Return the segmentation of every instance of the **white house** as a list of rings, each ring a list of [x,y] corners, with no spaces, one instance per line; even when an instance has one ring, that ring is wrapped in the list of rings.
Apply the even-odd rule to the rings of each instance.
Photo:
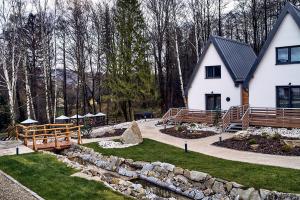
[[[249,88],[249,104],[253,107],[279,107],[300,108],[300,10],[290,3],[287,3],[276,23],[260,53],[245,81],[245,86]],[[195,100],[191,99],[191,105],[195,107]],[[193,96],[196,95],[192,93]]]
[[[243,89],[243,84],[252,66],[256,59],[256,56],[253,50],[249,45],[220,37],[213,36],[209,40],[196,66],[186,90],[188,101],[188,105],[189,109],[212,110],[221,109],[226,110],[233,106],[248,104],[248,92]]]

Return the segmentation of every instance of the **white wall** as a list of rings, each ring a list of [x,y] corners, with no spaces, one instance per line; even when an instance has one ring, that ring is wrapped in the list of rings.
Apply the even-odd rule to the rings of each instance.
[[[300,45],[300,30],[290,14],[287,14],[281,25],[264,55],[254,74],[254,76],[250,82],[249,89],[249,102],[250,106],[259,107],[276,107],[276,86],[287,85],[290,83],[293,85],[300,85],[300,64],[276,65],[276,47]]]
[[[195,77],[188,92],[188,107],[191,109],[199,109],[204,110],[206,109],[205,94],[211,94],[212,91],[215,94],[221,94],[221,110],[227,110],[232,106],[236,106],[241,104],[241,90],[240,86],[236,87],[228,71],[213,44],[210,44],[205,56]],[[221,79],[205,79],[206,74],[205,70],[205,66],[211,66],[213,65],[221,65]],[[230,97],[230,102],[227,102],[225,98]]]

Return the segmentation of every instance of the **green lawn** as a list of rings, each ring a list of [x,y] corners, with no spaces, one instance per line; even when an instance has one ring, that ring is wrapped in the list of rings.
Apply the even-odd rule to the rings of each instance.
[[[91,143],[84,146],[90,147],[106,155],[114,155],[135,160],[148,161],[159,161],[171,163],[177,166],[184,168],[206,172],[212,175],[212,176],[236,182],[249,187],[261,188],[286,192],[291,192],[300,193],[300,170],[296,170],[283,168],[251,164],[221,159],[193,152],[185,153],[182,149],[148,139],[144,139],[144,142],[140,145],[123,149],[104,149],[99,147],[97,143]]]
[[[49,155],[38,153],[33,153],[19,156],[6,156],[0,157],[0,169],[13,177],[21,183],[40,195],[42,197],[48,200],[56,200],[77,199],[75,200],[98,199],[113,200],[130,199],[112,191],[99,182],[91,181],[76,177],[69,176],[77,171],[68,167],[64,164],[60,162],[54,157]]]

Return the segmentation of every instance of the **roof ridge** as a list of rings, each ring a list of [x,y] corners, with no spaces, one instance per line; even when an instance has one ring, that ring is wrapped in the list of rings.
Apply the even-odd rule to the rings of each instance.
[[[213,36],[211,37],[216,38],[226,40],[230,42],[232,42],[243,45],[248,46],[252,47],[251,46],[251,45],[246,43],[231,39],[219,36]]]

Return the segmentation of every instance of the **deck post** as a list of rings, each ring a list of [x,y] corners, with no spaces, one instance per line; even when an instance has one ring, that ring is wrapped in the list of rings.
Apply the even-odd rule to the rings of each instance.
[[[58,148],[58,143],[56,130],[54,130],[55,142],[55,148]]]
[[[26,127],[25,132],[24,145],[27,146],[27,141],[28,131]]]
[[[33,140],[33,150],[36,151],[37,149],[36,144],[35,131],[34,129],[33,134],[33,138],[32,136]]]
[[[20,139],[19,138],[18,126],[15,126],[16,140]]]
[[[68,124],[66,127],[66,141],[68,141],[69,143],[70,139],[70,132]]]
[[[82,128],[78,127],[78,132],[77,130],[78,136],[78,144],[81,144],[81,129]]]

